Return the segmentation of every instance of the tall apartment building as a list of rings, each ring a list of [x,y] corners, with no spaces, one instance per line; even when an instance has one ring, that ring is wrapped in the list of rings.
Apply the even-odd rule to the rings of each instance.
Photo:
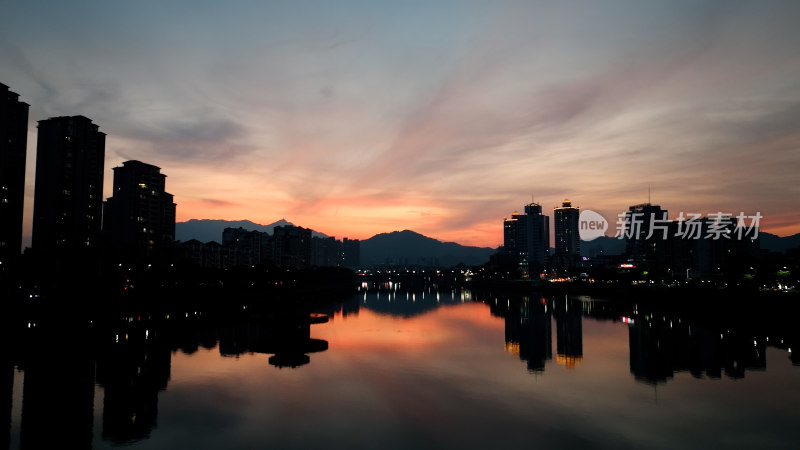
[[[554,231],[555,245],[553,259],[553,263],[554,267],[563,268],[569,268],[576,267],[580,258],[580,246],[579,223],[580,209],[577,207],[573,207],[569,200],[563,200],[561,207],[554,207]]]
[[[0,272],[4,272],[9,265],[13,264],[21,253],[26,165],[26,157],[29,104],[19,101],[19,95],[10,91],[8,86],[0,83]]]
[[[360,240],[356,239],[349,239],[345,237],[342,241],[343,266],[354,270],[360,266]]]
[[[117,254],[127,258],[140,259],[148,259],[174,242],[175,236],[176,205],[173,200],[173,195],[165,192],[165,183],[166,175],[162,174],[159,167],[134,160],[124,162],[121,167],[114,167],[113,195],[105,201],[103,215],[103,228]]]
[[[625,237],[627,260],[642,269],[651,270],[666,267],[668,241],[671,237],[670,232],[672,226],[668,220],[668,211],[663,209],[658,205],[653,205],[649,203],[631,205],[625,215],[626,232]]]
[[[99,131],[99,127],[86,117],[78,115],[55,117],[38,121],[38,131],[33,218],[32,249],[40,255],[70,256],[86,250],[98,250],[101,244],[102,200],[105,148],[105,134]]]
[[[312,230],[300,226],[274,226],[273,237],[273,261],[280,267],[286,267],[305,268],[310,266],[312,261]]]
[[[535,276],[547,265],[549,254],[550,241],[549,236],[549,217],[542,214],[541,204],[533,203],[524,206],[524,214],[514,212],[511,217],[504,219],[504,247],[507,253],[518,262],[520,269]]]

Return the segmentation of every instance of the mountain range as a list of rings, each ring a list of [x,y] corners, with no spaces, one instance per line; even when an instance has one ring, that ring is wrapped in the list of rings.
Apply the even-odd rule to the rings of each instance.
[[[445,242],[408,230],[377,234],[361,242],[361,263],[366,266],[387,265],[416,265],[450,267],[463,263],[468,266],[480,265],[488,262],[489,258],[498,249],[487,247],[464,246],[453,242]],[[258,224],[248,220],[233,221],[202,219],[192,219],[188,221],[176,223],[176,240],[181,241],[196,239],[202,242],[216,241],[221,242],[223,230],[228,227],[265,232],[272,234],[276,226],[294,226],[291,222],[282,219],[268,225]],[[614,237],[604,236],[593,240],[581,242],[581,255],[592,257],[600,255],[619,255],[625,251],[625,242]],[[761,249],[774,252],[782,252],[800,246],[800,234],[784,237],[768,233],[759,232]],[[329,236],[312,230],[312,236],[323,237]]]
[[[362,265],[421,265],[451,267],[461,263],[469,266],[485,264],[496,250],[492,248],[465,246],[452,242],[443,242],[409,230],[378,234],[360,242]],[[221,242],[223,230],[228,227],[265,232],[272,234],[275,227],[295,225],[283,219],[267,225],[258,224],[248,220],[233,221],[204,219],[192,219],[188,221],[176,223],[176,240],[184,242],[193,239],[203,242],[215,241]],[[312,236],[329,237],[322,233],[312,230]]]
[[[368,266],[383,265],[413,265],[451,267],[461,264],[472,266],[480,265],[488,262],[490,256],[498,250],[496,248],[465,246],[452,242],[443,242],[409,230],[378,234],[361,242],[361,263]]]
[[[290,222],[282,219],[268,225],[258,224],[248,220],[231,221],[225,220],[203,219],[191,219],[185,222],[176,222],[176,240],[184,242],[192,239],[196,239],[202,242],[214,241],[220,243],[222,242],[222,235],[225,228],[243,228],[249,231],[255,231],[266,232],[272,235],[276,226],[295,226]],[[312,235],[319,237],[327,237],[326,235],[312,230]]]

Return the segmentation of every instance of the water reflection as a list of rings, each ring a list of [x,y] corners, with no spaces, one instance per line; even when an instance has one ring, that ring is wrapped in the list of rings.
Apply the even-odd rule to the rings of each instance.
[[[71,330],[63,324],[50,328],[28,323],[29,328],[21,335],[14,336],[13,342],[19,343],[16,365],[24,372],[21,413],[22,419],[19,436],[21,448],[50,448],[55,437],[78,448],[91,448],[93,433],[95,367],[92,353],[83,344],[87,334],[85,330]]]
[[[214,354],[219,361],[245,359],[261,367],[286,369],[280,378],[271,378],[269,388],[323,392],[336,415],[357,413],[346,408],[361,406],[364,421],[391,402],[378,396],[385,389],[397,396],[426,399],[445,412],[457,385],[470,395],[460,401],[478,408],[499,398],[509,403],[522,393],[554,410],[551,417],[569,417],[572,412],[543,392],[525,388],[503,363],[510,353],[523,362],[531,377],[517,366],[522,378],[552,379],[550,389],[568,374],[590,387],[582,400],[590,404],[593,391],[619,389],[630,397],[630,385],[670,385],[682,371],[691,375],[688,380],[741,380],[753,372],[767,373],[767,351],[778,351],[799,365],[792,347],[799,341],[790,318],[767,320],[742,313],[722,318],[704,311],[662,310],[651,306],[572,296],[511,295],[455,289],[420,289],[409,292],[394,290],[364,290],[348,300],[319,309],[301,308],[277,311],[246,309],[233,315],[193,311],[127,315],[104,321],[59,320],[53,317],[5,321],[0,373],[4,443],[14,448],[47,448],[56,442],[68,442],[79,448],[98,447],[98,440],[116,445],[156,439],[163,427],[164,392],[175,392],[174,378],[186,374],[175,367],[176,355]],[[433,433],[428,422],[419,419],[419,407],[407,398],[393,400],[404,403],[403,410],[386,413],[413,435]],[[251,386],[238,388],[230,375],[214,379],[221,389],[257,396],[266,395]],[[532,417],[505,406],[491,410],[523,427]],[[182,399],[206,395],[199,387],[184,383],[178,390]],[[228,421],[259,421],[242,413],[226,412]],[[280,403],[297,417],[301,415],[290,402],[306,400],[300,395]],[[611,361],[601,368],[596,360],[621,353],[623,364]],[[437,388],[416,384],[413,377],[436,382]],[[23,378],[21,400],[15,397],[15,381]],[[470,361],[472,372],[459,365],[448,368],[447,363]],[[485,337],[496,339],[477,349],[470,347]],[[385,368],[380,364],[397,357],[397,367]],[[335,431],[347,434],[356,432],[357,425]],[[550,409],[539,411],[536,419],[550,417]],[[483,347],[497,349],[491,356]],[[469,327],[457,319],[472,320]],[[507,437],[496,428],[498,439]],[[16,367],[25,377],[15,377]],[[196,365],[197,372],[210,366]],[[496,380],[515,380],[504,385]],[[326,339],[313,338],[316,332]]]
[[[280,368],[289,367],[294,368],[308,364],[310,360],[309,353],[324,351],[328,349],[328,342],[323,340],[310,338],[312,318],[309,311],[294,311],[278,315],[248,317],[248,320],[226,325],[219,328],[219,351],[222,356],[237,356],[246,353],[273,354],[269,358],[269,364]]]
[[[167,389],[171,375],[171,361],[175,351],[190,355],[202,348],[209,349],[218,348],[221,357],[237,357],[243,354],[265,354],[269,364],[279,368],[296,368],[310,363],[308,354],[328,350],[328,341],[311,338],[311,324],[325,322],[328,316],[312,313],[309,306],[247,314],[216,316],[197,311],[174,313],[133,314],[102,321],[58,317],[51,315],[34,318],[17,318],[5,324],[2,352],[2,381],[5,398],[2,419],[6,430],[3,449],[18,441],[18,448],[50,448],[58,443],[69,442],[71,447],[92,448],[94,431],[95,386],[102,388],[102,439],[115,444],[129,444],[150,437],[158,422],[158,395]],[[14,367],[24,374],[18,436],[12,428]]]
[[[673,377],[676,372],[687,371],[697,378],[720,378],[723,373],[729,378],[736,379],[744,378],[746,371],[759,370],[766,370],[766,349],[768,337],[744,328],[711,329],[706,325],[688,322],[678,317],[669,316],[655,317],[647,315],[629,325],[631,373],[639,380],[648,383],[662,383]]]
[[[505,318],[505,342],[506,350],[512,352],[522,360],[527,362],[527,369],[532,372],[542,372],[545,368],[545,362],[552,359],[552,338],[551,323],[552,309],[543,297],[540,301],[532,301],[530,297],[526,296],[512,301],[509,297],[502,302],[495,298],[487,302],[493,315]]]
[[[348,307],[357,312],[359,306],[386,315],[409,318],[428,313],[440,307],[471,301],[483,302],[489,306],[492,315],[503,318],[505,322],[505,349],[527,362],[528,371],[541,373],[552,358],[553,323],[555,327],[556,362],[571,370],[583,360],[583,318],[627,324],[629,332],[630,372],[637,381],[649,384],[663,383],[674,377],[675,373],[686,371],[696,378],[719,379],[723,374],[732,379],[744,378],[746,371],[766,370],[766,345],[785,350],[794,365],[798,365],[797,352],[791,352],[790,342],[797,342],[797,334],[791,326],[771,327],[753,323],[753,318],[723,322],[691,313],[684,314],[643,309],[638,303],[615,302],[583,296],[560,296],[550,297],[469,292],[462,290],[437,291],[420,289],[413,292],[404,291],[388,284],[379,288],[366,289],[351,300]]]
[[[159,391],[166,389],[170,378],[171,358],[171,350],[166,336],[162,336],[161,327],[155,327],[151,324],[142,325],[140,321],[131,324],[124,320],[121,326],[101,333],[97,356],[96,369],[96,383],[104,389],[103,406],[102,438],[117,443],[126,443],[149,437],[153,427],[157,424],[158,398]]]
[[[580,300],[574,299],[566,298],[553,301],[554,317],[555,317],[557,334],[557,352],[558,362],[567,366],[567,368],[572,368],[581,361],[583,354],[582,313],[582,305]]]

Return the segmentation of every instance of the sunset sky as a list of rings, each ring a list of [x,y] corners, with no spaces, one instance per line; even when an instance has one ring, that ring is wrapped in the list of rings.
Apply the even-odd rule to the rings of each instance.
[[[785,236],[800,230],[800,1],[467,1],[140,1],[132,2],[7,0],[0,14],[0,80],[30,105],[25,240],[29,242],[32,215],[37,121],[56,116],[85,115],[106,132],[105,197],[111,196],[112,168],[131,158],[161,167],[177,206],[177,220],[202,219],[250,220],[264,225],[282,218],[331,236],[364,239],[381,232],[408,229],[442,240],[494,248],[502,244],[502,220],[533,199],[550,213],[565,197],[581,208],[599,211],[613,224],[619,212],[650,199],[671,213],[760,213],[762,230]]]

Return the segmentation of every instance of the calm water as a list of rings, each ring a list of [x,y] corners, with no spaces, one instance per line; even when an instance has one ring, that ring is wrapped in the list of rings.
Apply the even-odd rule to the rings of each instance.
[[[9,448],[40,448],[51,439],[80,448],[327,448],[497,448],[507,446],[538,448],[797,448],[800,435],[800,368],[790,349],[797,332],[770,325],[769,314],[720,320],[713,315],[662,313],[637,305],[622,306],[586,297],[530,297],[477,294],[466,291],[410,293],[385,291],[364,293],[325,311],[330,320],[309,322],[309,310],[294,315],[222,317],[191,311],[153,317],[122,317],[110,324],[92,324],[89,333],[77,324],[22,323],[14,330],[2,373]]]

